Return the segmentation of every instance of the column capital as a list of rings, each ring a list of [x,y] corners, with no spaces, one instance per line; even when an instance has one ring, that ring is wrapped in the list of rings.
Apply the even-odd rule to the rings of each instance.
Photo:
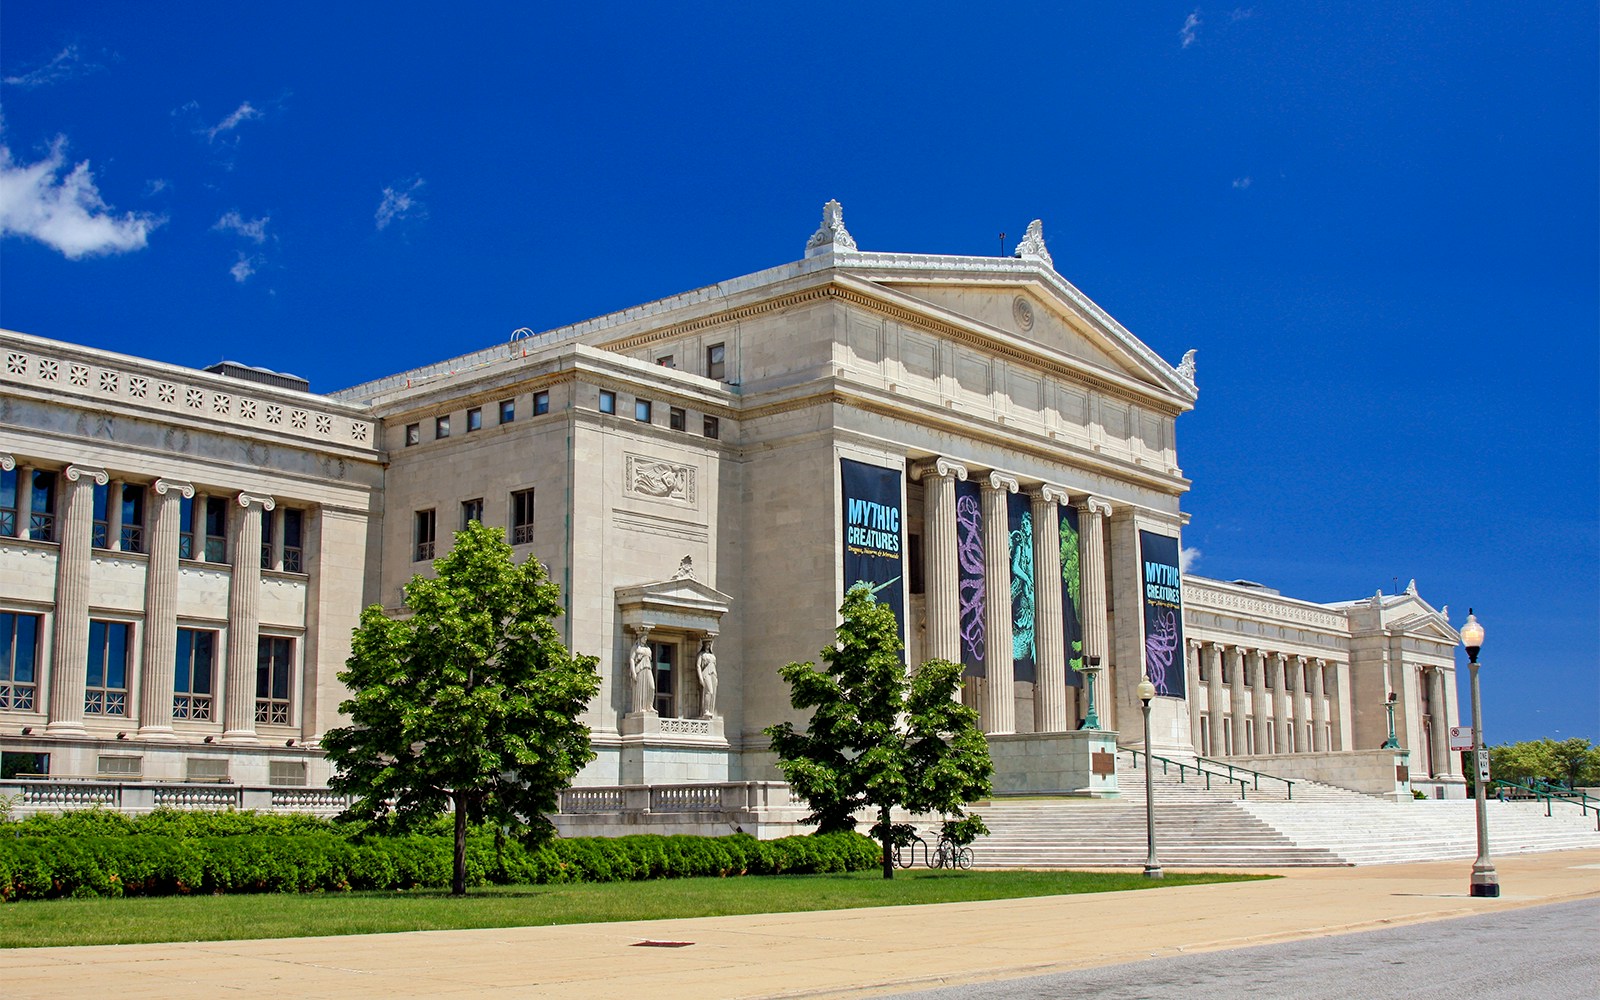
[[[164,495],[170,491],[179,492],[185,498],[192,499],[196,494],[195,488],[192,483],[164,478],[157,478],[153,484],[153,489],[157,494]]]
[[[1028,489],[1029,495],[1047,503],[1065,504],[1070,501],[1066,488],[1047,483],[1043,483]]]
[[[925,459],[912,464],[910,468],[911,478],[915,481],[920,481],[931,476],[940,479],[952,477],[964,482],[968,477],[968,469],[965,464],[941,456],[934,459]]]
[[[1019,481],[1014,477],[998,471],[991,471],[982,483],[989,490],[1002,491],[1009,493],[1017,493],[1020,488]]]
[[[241,508],[249,508],[252,504],[256,504],[266,511],[274,511],[276,504],[274,498],[267,496],[257,496],[242,492],[236,496],[236,501]]]
[[[16,463],[13,455],[6,453],[0,452],[0,470],[7,471],[13,471],[16,467]]]
[[[1115,512],[1115,507],[1108,501],[1100,497],[1091,494],[1084,497],[1080,505],[1086,514],[1109,516]]]
[[[69,481],[76,482],[82,477],[87,475],[98,485],[108,485],[110,477],[106,469],[73,464],[67,466],[63,474]]]

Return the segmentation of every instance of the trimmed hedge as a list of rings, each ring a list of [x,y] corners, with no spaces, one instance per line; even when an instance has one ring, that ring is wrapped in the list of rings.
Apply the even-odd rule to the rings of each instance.
[[[306,817],[166,811],[135,819],[108,812],[91,811],[0,825],[0,899],[7,901],[66,897],[274,892],[315,892],[449,887],[454,839],[444,830],[410,835],[357,835],[355,828]],[[870,870],[880,863],[878,845],[855,833],[796,836],[765,842],[744,834],[716,837],[636,835],[617,838],[558,838],[534,849],[482,827],[469,833],[467,848],[468,885],[623,881],[678,877],[794,874]]]

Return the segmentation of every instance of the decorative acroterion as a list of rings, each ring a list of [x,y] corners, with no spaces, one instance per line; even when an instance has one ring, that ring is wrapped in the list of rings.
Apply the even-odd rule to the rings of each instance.
[[[855,251],[858,246],[845,227],[842,217],[842,205],[836,200],[830,200],[824,206],[821,226],[808,240],[806,248],[808,256],[821,252],[844,251]]]
[[[1053,260],[1046,246],[1042,233],[1042,220],[1036,219],[1030,222],[1024,235],[1013,254],[1014,257],[1024,260],[1038,260],[1053,268]]]
[[[1186,352],[1175,370],[1179,377],[1191,385],[1195,384],[1197,349],[1191,349]]]

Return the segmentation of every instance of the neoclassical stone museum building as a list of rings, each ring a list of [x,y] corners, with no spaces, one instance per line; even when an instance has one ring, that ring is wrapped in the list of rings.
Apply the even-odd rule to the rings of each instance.
[[[6,771],[40,803],[331,808],[319,736],[340,722],[340,671],[362,606],[401,609],[404,589],[471,519],[502,528],[520,556],[537,555],[563,589],[568,643],[599,658],[603,685],[587,716],[597,756],[568,797],[573,815],[623,815],[644,799],[745,815],[793,815],[761,729],[794,714],[777,668],[828,643],[845,588],[864,580],[898,611],[911,664],[936,656],[961,662],[997,762],[997,792],[1116,794],[1113,745],[1143,739],[1137,685],[1147,671],[1158,690],[1152,715],[1157,754],[1213,758],[1389,795],[1461,796],[1464,782],[1446,736],[1458,720],[1453,628],[1416,590],[1321,605],[1254,585],[1180,573],[1183,493],[1174,424],[1197,400],[1193,351],[1174,367],[1056,273],[1037,222],[1012,258],[860,251],[832,202],[798,261],[325,394],[290,376],[231,363],[200,371],[20,333],[0,333],[0,733]],[[1390,701],[1398,753],[1368,761],[1389,739]]]

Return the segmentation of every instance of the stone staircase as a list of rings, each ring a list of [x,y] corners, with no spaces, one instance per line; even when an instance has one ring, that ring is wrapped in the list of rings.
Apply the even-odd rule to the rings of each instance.
[[[1155,793],[1157,853],[1162,866],[1204,868],[1334,866],[1475,857],[1477,849],[1472,800],[1392,802],[1314,782],[1295,781],[1291,801],[1282,782],[1263,780],[1241,800],[1238,785],[1212,779],[1210,790],[1191,772],[1180,782],[1176,768],[1163,768],[1158,760],[1152,779]],[[1113,801],[1060,797],[997,799],[974,806],[992,832],[972,845],[979,868],[1140,868],[1146,857],[1144,771],[1132,765],[1129,753],[1117,754],[1122,798]],[[1576,806],[1557,802],[1548,818],[1543,803],[1488,802],[1491,855],[1600,847],[1594,811],[1583,817]],[[897,817],[897,821],[916,821],[930,843],[937,838],[937,823],[925,817]]]

